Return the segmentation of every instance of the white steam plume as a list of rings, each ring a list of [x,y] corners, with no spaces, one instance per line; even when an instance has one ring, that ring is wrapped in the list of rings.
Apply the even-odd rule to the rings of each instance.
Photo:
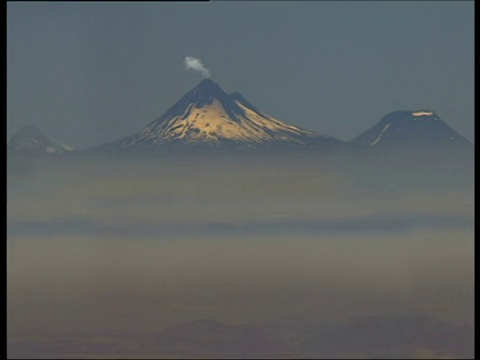
[[[185,70],[192,70],[199,71],[202,75],[205,78],[209,78],[211,74],[209,70],[204,67],[200,59],[193,57],[187,56],[184,61],[184,66]]]

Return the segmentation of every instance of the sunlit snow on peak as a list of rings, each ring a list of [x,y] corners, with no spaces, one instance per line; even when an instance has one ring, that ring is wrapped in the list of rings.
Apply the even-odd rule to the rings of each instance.
[[[417,112],[413,112],[412,115],[415,116],[429,116],[433,115],[433,112],[423,111],[419,111]]]

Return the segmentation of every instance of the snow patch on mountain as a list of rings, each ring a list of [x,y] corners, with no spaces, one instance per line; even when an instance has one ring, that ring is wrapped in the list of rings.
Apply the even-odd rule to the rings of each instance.
[[[371,144],[373,146],[380,140],[382,136],[385,132],[392,124],[390,123],[386,125],[382,130],[378,136]]]
[[[341,142],[331,137],[306,130],[282,122],[260,111],[252,105],[239,93],[228,94],[218,85],[209,79],[205,79],[193,89],[185,95],[161,117],[148,125],[142,130],[131,136],[105,146],[125,149],[131,146],[153,148],[165,145],[183,146],[188,145],[205,145],[220,146],[224,144],[233,144],[250,148],[273,144],[292,145],[298,147],[307,147],[317,140],[327,140],[331,142]]]
[[[433,112],[422,111],[418,111],[416,112],[412,112],[412,115],[416,117],[421,116],[432,116],[433,114]]]
[[[351,141],[352,143],[363,146],[388,148],[400,148],[400,147],[412,149],[429,148],[433,151],[442,147],[451,145],[460,148],[471,148],[471,143],[451,128],[436,115],[434,111],[426,110],[411,111],[407,110],[393,112],[386,115],[374,126]]]

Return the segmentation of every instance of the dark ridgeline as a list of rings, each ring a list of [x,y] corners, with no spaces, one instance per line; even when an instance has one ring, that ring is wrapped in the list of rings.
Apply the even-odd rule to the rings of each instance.
[[[408,314],[388,314],[375,316],[355,318],[342,323],[304,322],[257,324],[227,325],[211,320],[199,320],[170,327],[159,332],[137,334],[128,331],[124,332],[112,330],[100,331],[88,334],[77,333],[73,335],[65,334],[53,341],[17,341],[9,345],[9,355],[20,357],[35,354],[42,357],[50,357],[64,353],[99,354],[141,356],[154,354],[161,358],[172,356],[186,358],[304,358],[322,359],[373,358],[379,359],[392,358],[419,358],[415,350],[422,349],[435,358],[472,358],[474,353],[473,326],[438,321],[426,315]]]

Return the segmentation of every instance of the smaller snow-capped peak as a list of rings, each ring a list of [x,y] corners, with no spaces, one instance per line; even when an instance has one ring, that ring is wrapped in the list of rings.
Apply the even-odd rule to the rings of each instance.
[[[73,147],[55,141],[46,136],[38,126],[31,124],[21,129],[11,136],[11,137],[7,144],[7,148],[16,151],[49,154],[61,154],[73,151]]]
[[[360,145],[373,147],[374,146],[405,146],[433,144],[441,145],[451,143],[466,145],[470,142],[456,132],[443,121],[438,116],[433,110],[418,110],[416,111],[397,111],[387,114],[374,126],[351,141]]]
[[[415,121],[419,120],[426,121],[432,120],[441,121],[440,119],[434,111],[422,109],[423,110],[411,111],[407,110],[403,110],[395,111],[384,116],[381,120],[382,123],[388,123],[403,122],[403,121],[407,122],[412,120]]]

